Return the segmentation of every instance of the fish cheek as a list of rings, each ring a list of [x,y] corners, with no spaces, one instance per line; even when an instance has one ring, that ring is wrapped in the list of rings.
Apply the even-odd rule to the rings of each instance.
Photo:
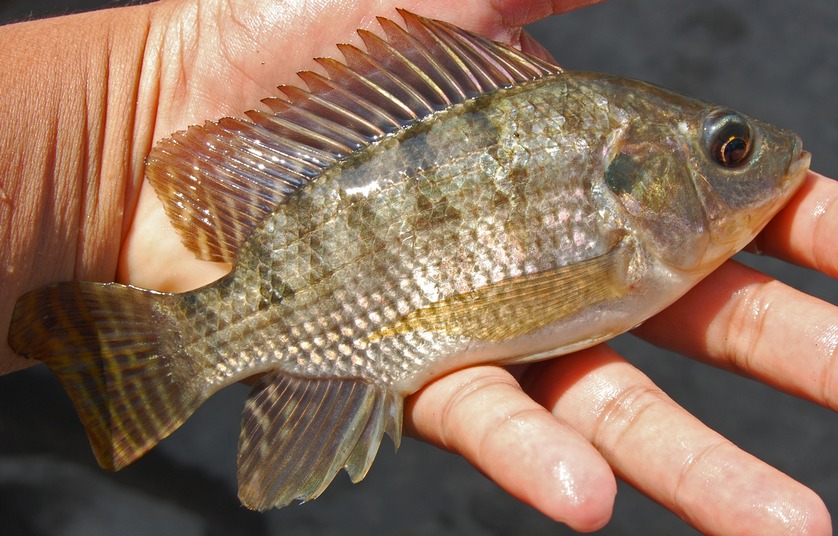
[[[670,267],[682,270],[689,270],[699,265],[708,245],[708,237],[704,212],[694,186],[687,159],[678,157],[680,150],[670,151],[649,144],[626,146],[611,161],[605,171],[604,178],[606,186],[616,197],[633,229],[656,257]]]

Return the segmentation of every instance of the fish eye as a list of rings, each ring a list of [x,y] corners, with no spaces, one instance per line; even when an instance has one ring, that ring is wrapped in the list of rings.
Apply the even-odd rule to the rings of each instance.
[[[748,161],[752,153],[753,142],[751,128],[747,120],[739,114],[727,111],[713,113],[705,122],[704,129],[705,145],[711,158],[721,166],[732,168],[739,167]]]

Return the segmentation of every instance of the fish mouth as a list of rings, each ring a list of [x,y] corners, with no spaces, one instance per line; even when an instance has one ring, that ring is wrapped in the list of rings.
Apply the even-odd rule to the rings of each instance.
[[[749,252],[759,254],[759,249],[754,239],[768,223],[789,201],[801,187],[807,175],[811,160],[811,153],[802,149],[802,140],[796,136],[791,153],[796,156],[792,157],[783,175],[778,184],[779,189],[783,192],[769,206],[765,207],[759,222],[754,228],[754,234],[744,249]]]
[[[808,171],[811,161],[811,153],[804,150],[799,150],[797,157],[791,161],[786,171],[786,176],[791,184],[796,184],[802,181]]]
[[[795,136],[791,152],[792,156],[786,169],[777,186],[781,192],[770,206],[766,207],[762,220],[758,225],[757,230],[761,230],[767,223],[794,195],[802,185],[807,175],[811,160],[811,153],[802,149],[802,140],[797,136]]]
[[[784,181],[786,186],[794,190],[803,182],[811,162],[811,153],[803,149],[803,144],[800,136],[794,135],[794,140],[791,153],[793,155],[791,159],[784,175]]]

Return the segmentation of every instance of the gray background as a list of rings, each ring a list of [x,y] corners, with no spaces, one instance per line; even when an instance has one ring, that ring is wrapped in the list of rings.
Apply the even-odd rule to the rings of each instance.
[[[342,474],[319,500],[262,515],[240,508],[235,493],[235,456],[239,418],[246,390],[236,386],[212,398],[183,427],[136,464],[114,475],[97,468],[82,430],[59,384],[41,368],[0,378],[0,533],[5,534],[60,535],[233,534],[390,534],[419,535],[572,534],[509,496],[460,459],[407,438],[398,454],[386,443],[366,480],[353,487]],[[742,0],[712,1],[615,0],[534,25],[531,30],[566,68],[607,71],[655,82],[691,95],[724,104],[797,131],[813,155],[813,169],[838,178],[838,5],[832,0],[809,0],[794,5],[786,0]],[[838,514],[838,465],[834,451],[838,440],[838,416],[829,411],[776,392],[761,385],[650,347],[626,335],[614,344],[689,411],[745,449],[811,487],[822,496],[833,515]],[[600,534],[695,534],[681,520],[621,483],[613,520]],[[801,289],[836,304],[838,284],[815,273],[768,260],[742,257]],[[0,20],[12,20],[103,5],[96,1],[0,1]]]

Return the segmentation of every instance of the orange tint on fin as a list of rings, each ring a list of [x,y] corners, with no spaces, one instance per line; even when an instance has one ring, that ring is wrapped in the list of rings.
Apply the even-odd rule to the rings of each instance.
[[[272,98],[264,101],[273,112],[248,111],[248,120],[227,118],[192,127],[158,143],[147,159],[147,176],[186,246],[200,258],[233,263],[241,244],[259,222],[329,168],[380,139],[407,127],[441,110],[490,91],[561,72],[557,66],[503,44],[496,43],[443,22],[429,20],[401,10],[407,29],[387,19],[378,18],[387,40],[366,31],[359,32],[367,51],[345,45],[340,47],[346,63],[326,58],[317,59],[328,73],[327,77],[308,72],[299,74],[309,89],[280,86],[286,99]]]
[[[412,312],[404,316],[370,336],[370,340],[412,331],[428,331],[498,342],[524,335],[573,315],[592,304],[624,295],[629,289],[626,275],[632,249],[621,241],[606,253],[594,258],[551,270],[508,278],[465,293],[454,295]]]
[[[67,391],[84,426],[98,461],[106,469],[117,470],[132,462],[177,428],[206,398],[190,359],[182,353],[178,336],[163,309],[175,296],[112,283],[58,283],[27,293],[17,301],[10,328],[9,342],[13,349],[22,355],[42,361],[58,376]]]
[[[290,377],[272,373],[265,376],[254,386],[245,408],[239,444],[238,472],[239,496],[245,507],[261,511],[284,506],[296,500],[307,501],[320,495],[341,468],[345,468],[354,482],[361,480],[371,465],[385,431],[398,446],[401,431],[402,397],[360,380],[321,380]]]

